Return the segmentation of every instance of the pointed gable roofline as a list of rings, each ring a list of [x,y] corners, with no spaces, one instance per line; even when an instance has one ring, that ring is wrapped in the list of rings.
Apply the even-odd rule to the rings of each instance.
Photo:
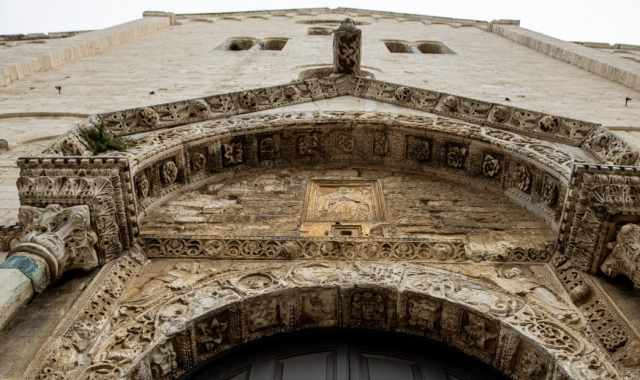
[[[610,132],[600,124],[494,103],[442,92],[349,75],[333,75],[320,78],[312,78],[280,85],[227,93],[93,115],[90,119],[91,125],[103,127],[115,136],[123,136],[179,126],[192,123],[222,118],[342,96],[351,96],[373,100],[504,130],[547,141],[558,142],[582,148],[592,154],[602,163],[618,165],[633,165],[637,163],[638,153],[616,135]]]

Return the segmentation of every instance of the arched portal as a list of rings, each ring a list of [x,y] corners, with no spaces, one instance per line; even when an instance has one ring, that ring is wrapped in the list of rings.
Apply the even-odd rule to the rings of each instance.
[[[362,329],[403,333],[429,338],[457,349],[482,361],[514,379],[589,379],[608,378],[612,368],[598,357],[597,350],[580,331],[582,319],[575,310],[560,299],[553,300],[542,287],[524,296],[514,295],[485,279],[480,279],[435,265],[421,263],[391,262],[238,261],[156,260],[128,291],[119,304],[119,310],[91,353],[93,362],[67,375],[82,379],[125,377],[131,379],[177,379],[224,353],[265,337],[309,329],[328,328]],[[85,357],[73,344],[75,336],[68,336],[69,342],[46,364],[50,374],[55,374],[54,368],[70,368]]]
[[[362,330],[340,329],[323,329],[306,331],[263,339],[252,344],[248,344],[183,376],[183,380],[285,380],[370,380],[383,379],[406,380],[502,380],[506,378],[490,367],[473,358],[445,346],[426,339],[404,334]]]

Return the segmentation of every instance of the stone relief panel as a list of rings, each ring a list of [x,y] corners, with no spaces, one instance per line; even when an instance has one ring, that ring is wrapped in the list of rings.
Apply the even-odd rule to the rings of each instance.
[[[509,258],[538,261],[548,259],[549,251],[546,246],[553,234],[541,221],[500,194],[473,191],[447,181],[370,169],[351,170],[307,169],[269,170],[258,175],[237,175],[220,182],[211,182],[198,190],[186,193],[147,213],[142,230],[147,251],[158,257],[172,257],[186,255],[202,257],[283,258],[331,258],[358,257],[364,259],[382,257],[380,251],[392,259],[400,259],[503,260]],[[400,245],[399,238],[411,239]],[[360,238],[375,239],[368,243]],[[471,244],[461,243],[468,238]]]
[[[495,282],[501,272],[490,268],[471,277],[462,272],[473,272],[474,265],[453,269],[422,264],[378,262],[321,262],[281,261],[261,262],[170,260],[159,260],[151,263],[142,274],[123,291],[118,291],[114,309],[105,309],[103,314],[111,323],[100,325],[86,319],[85,305],[71,312],[72,319],[85,320],[85,329],[61,330],[61,336],[52,338],[48,347],[34,364],[27,378],[86,379],[149,378],[177,379],[194,367],[246,341],[269,335],[312,327],[336,326],[401,331],[442,341],[479,358],[517,379],[563,378],[572,379],[621,379],[616,369],[577,327],[583,320],[569,323],[557,318],[552,309],[527,299],[529,292],[509,292]],[[72,332],[91,331],[73,344],[61,345]],[[522,273],[527,279],[531,272],[549,271],[543,265]],[[560,296],[563,305],[569,310],[573,307]]]
[[[370,229],[384,222],[385,214],[384,198],[381,181],[373,179],[351,178],[343,178],[325,179],[313,178],[308,181],[305,195],[300,230],[302,236],[325,236],[336,233],[336,227],[342,236],[353,236],[350,232],[354,227],[358,227],[358,234],[366,236],[370,235]]]

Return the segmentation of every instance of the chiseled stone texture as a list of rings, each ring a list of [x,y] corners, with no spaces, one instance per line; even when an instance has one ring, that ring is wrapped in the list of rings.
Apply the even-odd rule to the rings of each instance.
[[[154,209],[146,215],[142,233],[155,234],[202,235],[219,237],[236,236],[297,236],[307,187],[313,178],[335,178],[343,181],[354,178],[380,180],[386,209],[385,218],[377,224],[384,229],[386,237],[421,237],[433,235],[472,235],[474,241],[492,240],[498,237],[505,240],[524,235],[529,239],[552,236],[547,226],[524,209],[514,204],[504,195],[492,190],[480,191],[443,180],[422,175],[414,176],[367,169],[343,170],[309,170],[291,169],[231,176],[197,190],[185,193]]]

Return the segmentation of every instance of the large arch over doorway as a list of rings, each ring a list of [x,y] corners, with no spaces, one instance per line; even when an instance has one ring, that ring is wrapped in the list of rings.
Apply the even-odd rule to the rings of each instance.
[[[423,336],[445,343],[485,362],[513,379],[592,379],[615,378],[613,367],[581,331],[584,321],[574,308],[566,304],[553,302],[546,296],[534,290],[526,296],[511,295],[496,285],[437,266],[418,263],[273,261],[263,262],[158,260],[152,263],[158,270],[134,285],[120,301],[118,311],[107,328],[97,336],[91,350],[81,346],[83,330],[70,331],[59,343],[59,351],[51,352],[40,375],[53,379],[58,371],[66,370],[66,377],[84,379],[177,379],[192,369],[226,351],[262,337],[314,328],[334,327],[394,331]]]

